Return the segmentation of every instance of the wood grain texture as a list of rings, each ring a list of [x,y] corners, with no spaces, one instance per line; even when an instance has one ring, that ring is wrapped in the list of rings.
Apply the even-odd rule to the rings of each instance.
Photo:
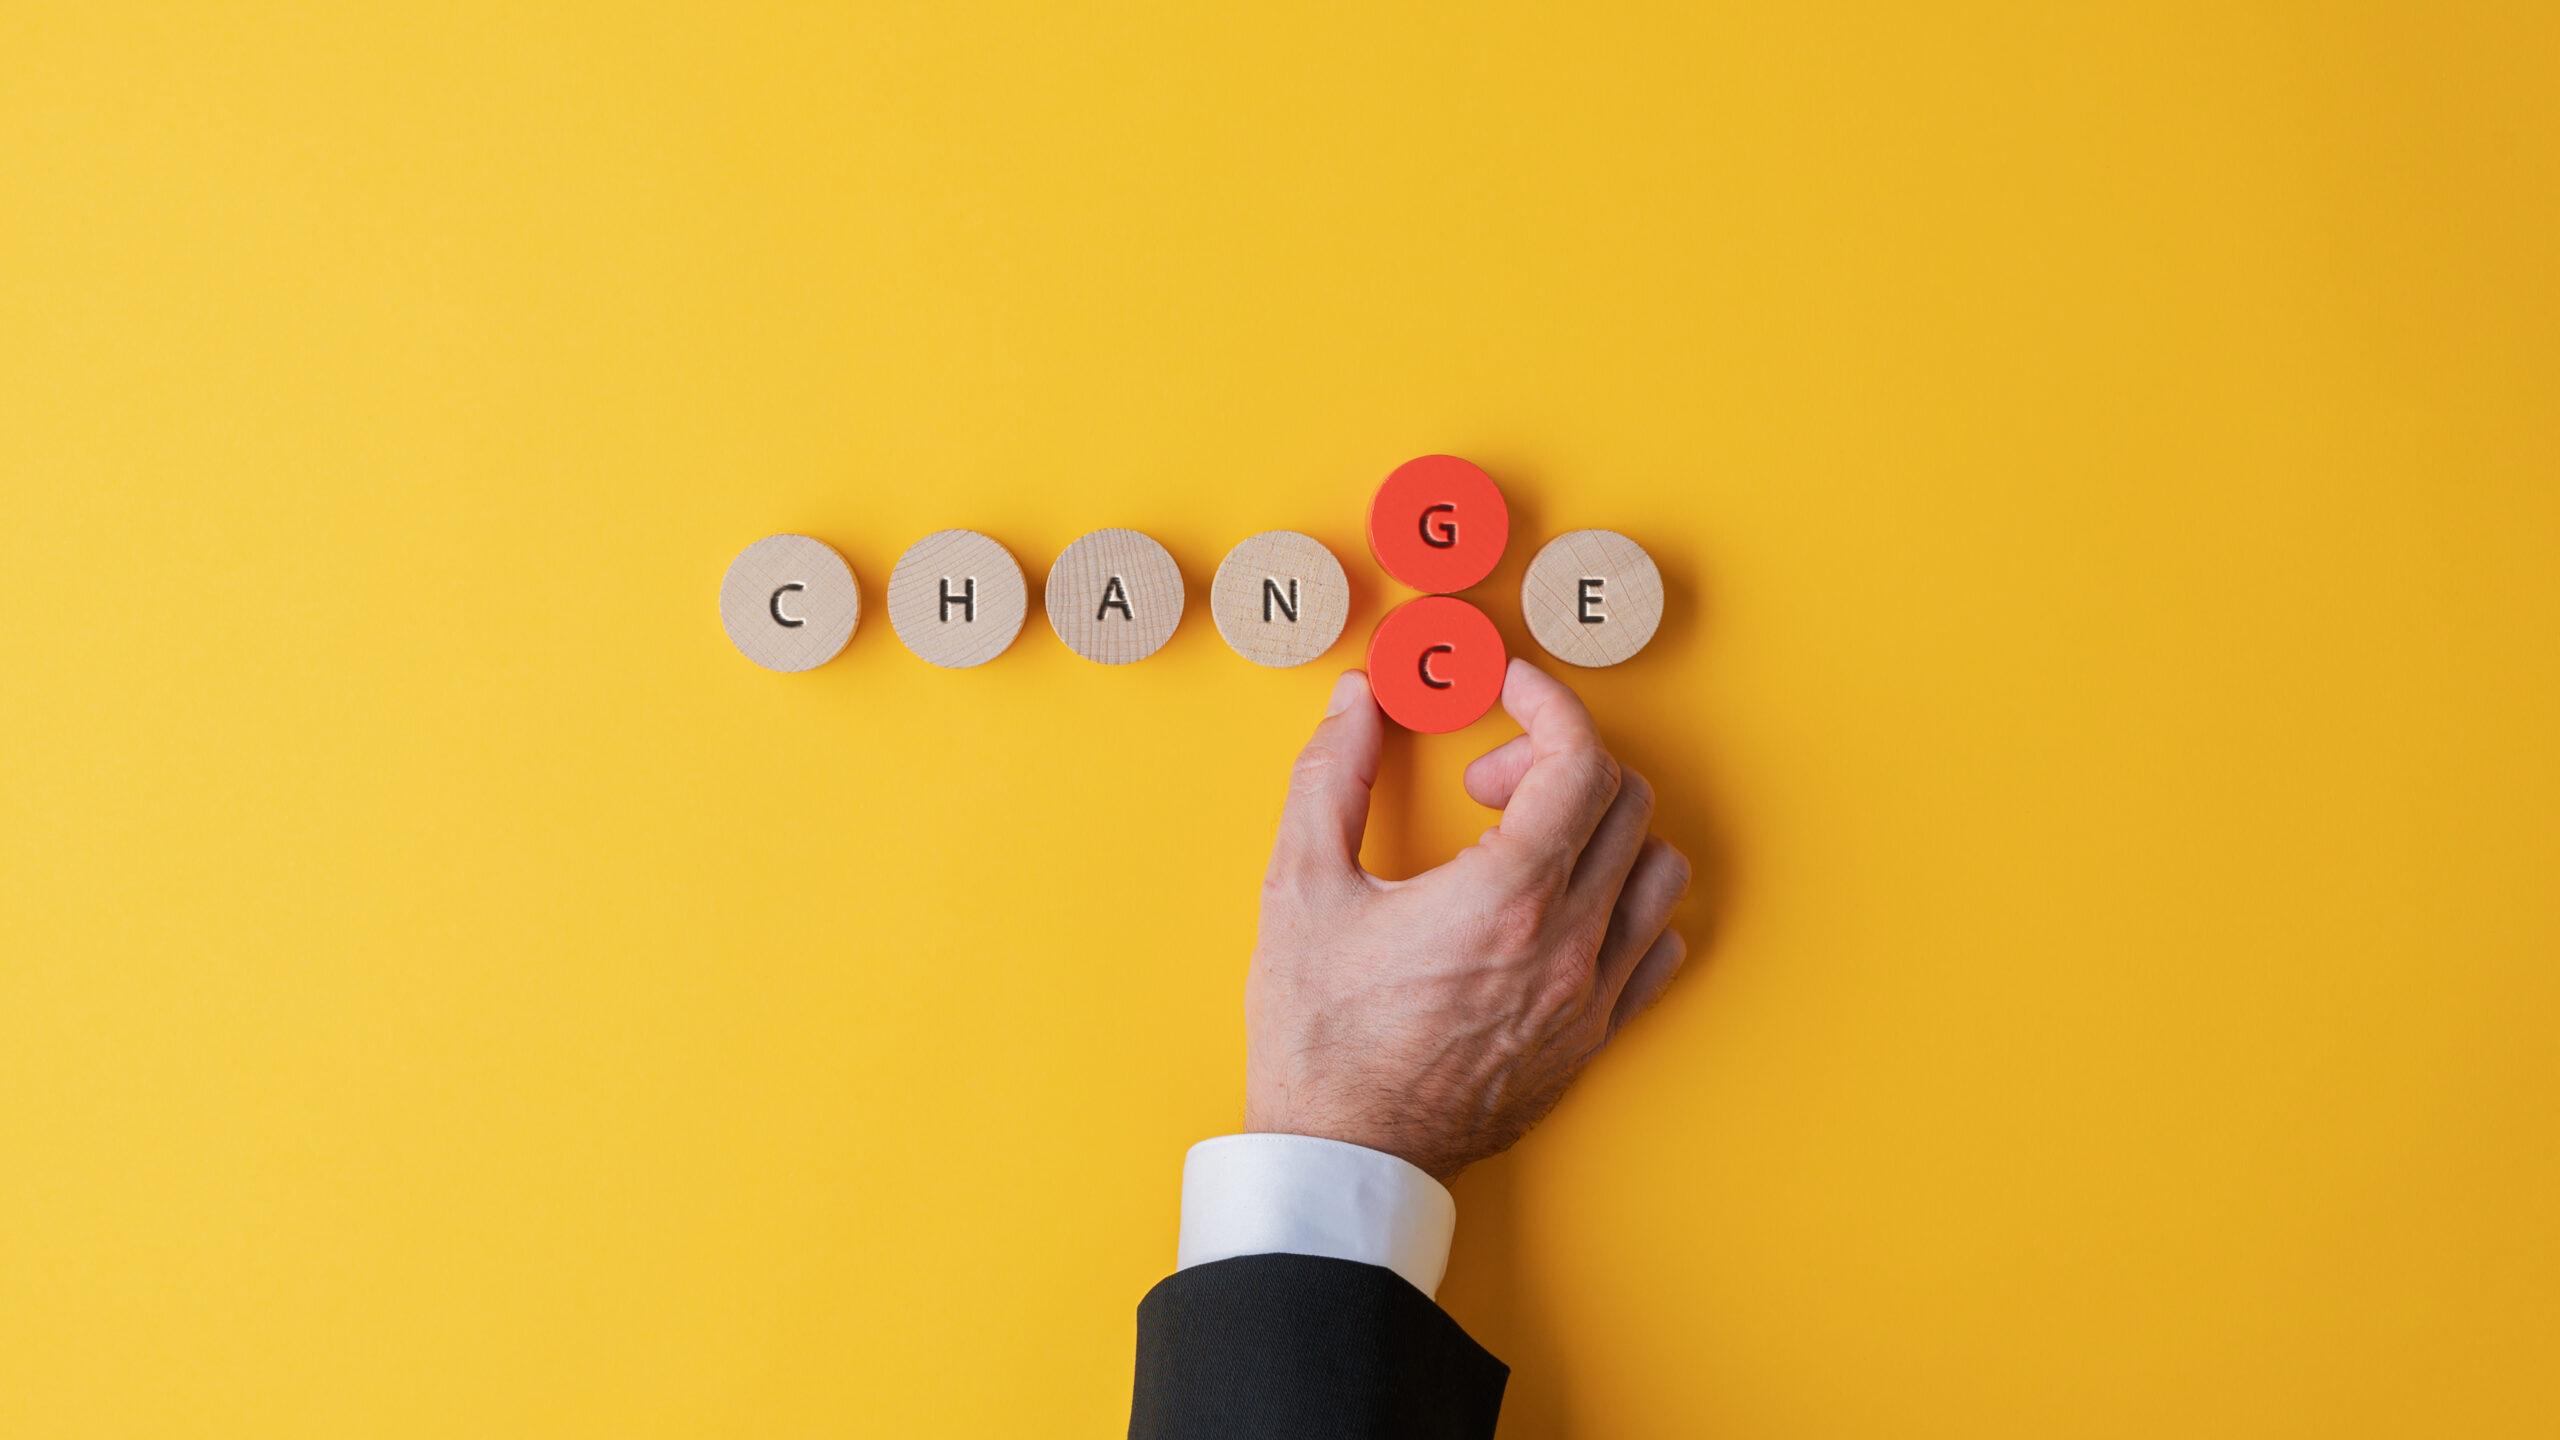
[[[1337,641],[1350,612],[1349,580],[1337,558],[1321,542],[1299,532],[1273,531],[1254,535],[1234,547],[1220,565],[1211,586],[1212,618],[1220,634],[1237,653],[1259,665],[1277,668],[1295,667],[1317,659]]]
[[[1169,639],[1180,622],[1185,600],[1183,576],[1169,552],[1153,539],[1135,530],[1113,528],[1094,531],[1071,543],[1050,568],[1043,599],[1050,624],[1070,650],[1104,665],[1131,663],[1151,656]]]
[[[755,664],[780,672],[800,672],[822,665],[839,653],[857,627],[861,608],[858,582],[842,557],[821,541],[795,534],[780,534],[760,539],[738,555],[725,572],[720,594],[722,623],[734,645]]]
[[[1019,565],[1000,543],[975,531],[957,529],[934,532],[911,545],[894,566],[887,589],[888,616],[900,640],[919,658],[945,668],[973,668],[1003,653],[1015,639],[1027,615],[1027,587]]]
[[[1616,532],[1594,529],[1569,532],[1545,544],[1526,570],[1522,586],[1522,606],[1527,626],[1538,643],[1559,661],[1592,668],[1616,665],[1638,653],[1653,637],[1663,613],[1663,586],[1658,568],[1641,545]]]

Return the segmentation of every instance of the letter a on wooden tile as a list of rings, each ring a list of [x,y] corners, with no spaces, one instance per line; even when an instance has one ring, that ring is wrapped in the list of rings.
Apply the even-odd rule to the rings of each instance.
[[[888,584],[887,601],[890,622],[903,643],[921,659],[946,668],[971,668],[998,656],[1013,642],[1027,614],[1027,589],[1021,569],[1001,543],[970,530],[944,530],[917,540],[897,562]]]
[[[1125,664],[1148,658],[1168,640],[1179,623],[1185,603],[1184,581],[1178,566],[1163,546],[1138,531],[1116,528],[1093,531],[1069,545],[1049,571],[1043,599],[1050,624],[1063,642],[1079,655],[1103,664]]]
[[[751,661],[772,671],[795,672],[816,668],[834,657],[850,639],[861,613],[858,583],[843,559],[828,545],[804,535],[782,534],[760,539],[735,558],[725,574],[719,600],[724,627],[736,647]]]
[[[1617,665],[1642,649],[1653,636],[1663,615],[1663,587],[1659,569],[1640,545],[1616,532],[1593,529],[1562,534],[1542,548],[1524,573],[1521,604],[1529,630],[1542,647],[1559,660],[1584,668]]]
[[[1212,617],[1221,635],[1236,652],[1257,664],[1278,668],[1302,665],[1322,655],[1337,640],[1349,613],[1349,586],[1343,568],[1328,548],[1311,537],[1296,532],[1274,531],[1253,536],[1236,546],[1221,563],[1211,587]]]

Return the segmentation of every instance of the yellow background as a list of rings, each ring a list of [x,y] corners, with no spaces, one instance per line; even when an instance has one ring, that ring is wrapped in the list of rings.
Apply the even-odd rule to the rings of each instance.
[[[1576,678],[1685,846],[1730,856],[1725,924],[1677,989],[1516,1154],[1464,1177],[1449,1308],[1516,1369],[1506,1436],[2552,1436],[2560,1426],[2560,31],[2548,6],[982,6],[52,5],[0,9],[0,1433],[12,1435],[1101,1435],[1124,1424],[1134,1302],[1171,1264],[1181,1149],[1237,1118],[1240,978],[1285,764],[1392,591],[1358,541],[1362,500],[1393,463],[1435,449],[1477,458],[1510,488],[1519,539],[1482,599],[1517,644],[1519,565],[1561,529],[1619,527],[1660,558],[1672,615],[1637,662]],[[984,528],[1039,575],[1070,538],[1105,524],[1146,529],[1182,561],[1196,608],[1157,659],[1105,670],[1031,625],[997,664],[941,673],[899,647],[878,604],[897,552],[936,527]],[[1278,526],[1327,539],[1356,577],[1353,626],[1326,664],[1270,673],[1229,654],[1205,615],[1206,581],[1229,544]],[[713,605],[729,557],[782,529],[840,546],[873,608],[835,664],[776,677],[733,653]],[[1416,869],[1484,824],[1454,778],[1501,720],[1393,750],[1372,860]]]

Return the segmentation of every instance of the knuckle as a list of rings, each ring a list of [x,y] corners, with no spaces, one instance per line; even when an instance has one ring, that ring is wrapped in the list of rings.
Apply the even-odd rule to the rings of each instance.
[[[1581,1011],[1587,1008],[1591,983],[1597,971],[1596,947],[1576,943],[1564,946],[1552,960],[1547,985],[1547,1001],[1570,1019],[1578,1017]]]
[[[1544,894],[1532,891],[1516,893],[1496,905],[1485,918],[1494,942],[1506,949],[1518,949],[1532,944],[1545,928],[1548,905]]]
[[[1613,799],[1619,792],[1626,774],[1618,761],[1595,743],[1589,746],[1578,758],[1579,775],[1584,783],[1591,791]]]
[[[1630,805],[1635,812],[1648,820],[1656,806],[1656,792],[1650,782],[1639,771],[1621,770],[1619,798]]]
[[[1293,796],[1317,792],[1325,788],[1340,767],[1340,759],[1330,747],[1313,743],[1300,753],[1293,764],[1291,774],[1291,792]]]

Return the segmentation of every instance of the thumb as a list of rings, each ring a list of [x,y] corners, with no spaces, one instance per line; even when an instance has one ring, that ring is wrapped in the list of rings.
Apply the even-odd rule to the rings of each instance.
[[[1379,770],[1384,723],[1363,671],[1345,671],[1332,691],[1325,716],[1295,763],[1273,856],[1273,872],[1304,874],[1356,870],[1374,783]]]

